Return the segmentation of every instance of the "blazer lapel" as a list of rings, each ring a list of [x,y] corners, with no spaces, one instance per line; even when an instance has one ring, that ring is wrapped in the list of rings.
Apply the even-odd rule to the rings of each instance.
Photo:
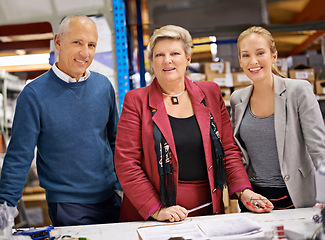
[[[169,120],[166,109],[164,104],[162,92],[160,87],[156,79],[154,79],[150,86],[149,95],[149,105],[152,109],[156,109],[156,113],[155,114],[152,118],[153,121],[157,126],[165,138],[167,142],[170,147],[171,151],[175,158],[177,163],[177,157],[175,144]]]
[[[253,85],[252,85],[247,88],[243,89],[243,91],[240,97],[240,101],[239,103],[235,105],[235,111],[234,122],[234,126],[236,126],[234,130],[234,135],[237,136],[238,134],[239,127],[243,117],[249,101],[253,89]]]
[[[273,75],[274,81],[274,101],[275,107],[274,105],[275,110],[274,115],[274,120],[275,134],[277,146],[278,155],[280,164],[283,162],[284,150],[284,146],[286,127],[286,102],[287,100],[285,94],[286,89],[283,80],[279,77],[275,75]]]

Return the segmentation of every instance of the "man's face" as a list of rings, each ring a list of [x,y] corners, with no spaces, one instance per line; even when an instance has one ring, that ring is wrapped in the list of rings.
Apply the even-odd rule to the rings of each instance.
[[[83,19],[71,19],[69,25],[62,35],[56,34],[54,40],[55,46],[58,52],[58,59],[57,67],[62,71],[78,81],[85,73],[86,70],[90,65],[92,63],[96,48],[98,37],[97,29],[95,25],[92,21]]]

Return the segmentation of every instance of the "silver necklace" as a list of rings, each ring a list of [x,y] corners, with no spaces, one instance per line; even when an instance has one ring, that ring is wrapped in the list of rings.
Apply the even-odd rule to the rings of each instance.
[[[172,104],[175,105],[179,104],[178,97],[182,95],[186,90],[186,88],[184,91],[178,94],[174,95],[170,95],[163,92],[163,95],[171,98]]]

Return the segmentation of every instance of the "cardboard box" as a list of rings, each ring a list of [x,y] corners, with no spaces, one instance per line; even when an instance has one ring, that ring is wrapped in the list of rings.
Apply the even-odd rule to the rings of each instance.
[[[314,81],[315,80],[314,69],[306,65],[298,65],[289,70],[289,78],[296,79],[302,79],[310,81]]]
[[[38,185],[36,186],[25,186],[23,190],[23,195],[28,195],[32,194],[45,193],[45,192],[44,188],[43,188]]]
[[[233,78],[231,73],[222,74],[210,73],[211,74],[206,74],[207,76],[207,81],[212,81],[216,83],[221,87],[232,87],[233,85]]]
[[[231,65],[229,61],[225,61],[227,62],[212,62],[206,63],[204,64],[204,68],[205,74],[216,74],[231,73]]]
[[[321,95],[325,94],[325,79],[321,79],[323,80],[316,80],[315,83],[315,92],[317,95]]]
[[[20,213],[17,217],[16,222],[18,221],[25,220],[20,218],[24,213],[23,212],[24,210],[28,222],[31,227],[39,227],[52,225],[52,223],[48,214],[48,208],[46,199],[45,190],[42,188],[38,186],[34,186],[32,187],[25,187],[24,189],[22,198],[21,199],[22,203],[23,204],[18,204],[18,209]],[[23,205],[24,209],[20,209],[21,205]]]
[[[286,77],[288,76],[288,63],[287,58],[278,58],[276,61],[275,65],[276,65],[278,69],[281,73],[283,75]]]
[[[189,75],[188,73],[188,78],[193,81],[206,81],[206,75],[202,73],[190,73]]]
[[[252,84],[252,81],[248,78],[244,72],[237,72],[232,74],[233,76],[233,85],[234,87],[239,86],[247,86]]]
[[[314,71],[314,69],[312,68],[308,69],[300,70],[289,70],[289,78],[296,79],[302,79],[306,80],[313,81],[315,80]]]
[[[223,99],[226,100],[230,100],[231,92],[231,88],[229,87],[220,87]]]
[[[48,208],[46,200],[45,193],[41,193],[37,194],[23,195],[21,199],[23,202],[25,206],[25,210],[28,221],[31,227],[35,227],[48,226],[52,224],[48,214]]]

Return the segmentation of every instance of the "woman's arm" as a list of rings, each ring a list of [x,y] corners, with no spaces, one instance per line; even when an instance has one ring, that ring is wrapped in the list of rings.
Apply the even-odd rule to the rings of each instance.
[[[309,153],[316,168],[318,168],[320,161],[325,162],[325,132],[324,121],[321,113],[319,104],[313,92],[312,86],[306,81],[301,80],[297,86],[295,93],[297,97],[298,112],[299,120],[304,139]]]
[[[143,133],[142,129],[149,126],[143,126],[142,119],[142,114],[146,109],[139,110],[141,107],[141,102],[136,99],[136,95],[129,92],[125,97],[123,108],[118,125],[115,149],[115,166],[117,175],[120,183],[125,194],[132,203],[142,217],[146,219],[160,207],[160,199],[158,194],[151,181],[145,171],[157,170],[155,169],[144,169],[145,161],[150,161],[150,159],[145,159],[144,154],[144,150],[142,144]],[[154,152],[154,147],[152,147],[152,148]]]

